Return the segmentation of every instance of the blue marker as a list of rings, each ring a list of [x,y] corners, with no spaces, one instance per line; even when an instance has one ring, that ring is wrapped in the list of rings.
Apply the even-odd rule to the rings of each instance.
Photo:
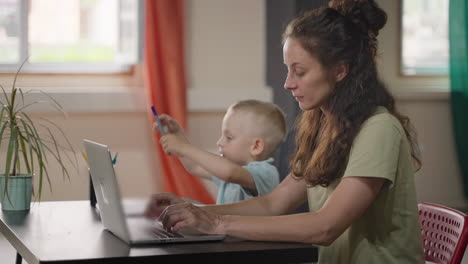
[[[154,106],[151,106],[151,109],[156,120],[159,130],[162,135],[166,135],[166,133],[163,128],[162,124],[156,111]]]

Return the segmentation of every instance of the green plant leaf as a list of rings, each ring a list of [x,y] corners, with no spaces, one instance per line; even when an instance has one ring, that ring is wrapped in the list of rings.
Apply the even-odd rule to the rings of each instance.
[[[17,89],[12,89],[10,100],[11,101],[10,104],[10,114],[12,117],[16,115],[15,110],[15,99],[17,91]]]
[[[23,155],[23,159],[27,170],[27,173],[32,173],[31,169],[29,164],[28,153],[26,148],[25,139],[20,130],[18,133],[19,137],[18,138],[20,143],[21,151]]]
[[[52,187],[48,172],[46,166],[43,162],[42,159],[39,164],[40,170],[39,175],[38,194],[39,201],[42,195],[43,184],[44,174],[45,173],[46,178],[48,182],[49,188],[51,191],[52,193]],[[33,194],[35,194],[34,191],[33,189]]]
[[[22,99],[21,104],[24,105],[24,95],[21,88],[18,88],[19,93],[20,91],[21,99]]]
[[[33,153],[34,143],[32,137],[32,132],[29,128],[25,121],[22,119],[21,118],[21,122],[23,126],[27,140],[26,140],[28,144],[29,148],[29,152],[31,173],[34,173],[35,170],[33,169],[35,168],[34,163]]]
[[[70,179],[70,176],[68,171],[63,163],[63,162],[60,156],[60,152],[56,144],[55,147],[55,153],[50,147],[45,145],[44,147],[45,147],[48,152],[49,153],[53,156],[60,166],[62,170],[62,172],[64,179]]]
[[[3,103],[2,104],[4,107],[7,106],[11,105],[8,94],[6,92],[3,86],[0,86],[0,87],[2,90],[3,96],[5,97],[6,103],[7,104]]]
[[[15,149],[16,149],[16,127],[12,127],[11,130],[9,145],[7,151],[6,161],[5,172],[4,174],[6,179],[6,184],[7,184],[9,176],[11,175],[10,170],[12,164],[11,164]],[[14,168],[14,163],[13,166]]]
[[[61,166],[62,172],[64,176],[66,175],[69,180],[69,175],[67,170],[63,163],[60,152],[57,142],[52,132],[49,128],[46,128],[49,133],[50,136],[52,140],[52,142],[55,148],[56,153],[56,157],[57,163],[58,161]]]
[[[65,139],[66,144],[67,142],[68,149],[67,148],[63,148],[65,149],[69,150],[73,153],[76,153],[75,149],[67,137],[62,128],[55,123],[47,119],[43,118],[40,118],[43,120],[56,128],[60,133],[63,139]],[[78,159],[75,154],[74,157],[75,157],[74,162],[70,159],[69,159],[72,165],[73,164],[76,169],[78,169]]]
[[[70,173],[63,161],[69,161],[78,170],[78,161],[75,150],[62,129],[54,123],[46,119],[47,124],[44,125],[40,122],[34,121],[23,111],[36,104],[48,104],[57,111],[62,113],[66,118],[67,115],[58,101],[43,91],[34,89],[26,92],[16,86],[20,71],[27,61],[27,58],[21,65],[15,75],[10,94],[7,93],[4,87],[0,85],[1,90],[0,95],[0,148],[5,141],[7,144],[6,160],[3,164],[5,164],[5,182],[7,185],[9,177],[17,175],[22,170],[27,170],[27,172],[38,178],[38,185],[33,187],[33,195],[40,200],[42,195],[44,183],[47,182],[52,192],[52,185],[49,173],[47,167],[49,163],[48,155],[60,166],[64,178],[70,179]],[[45,96],[47,100],[42,100],[26,103],[26,95],[36,91]],[[3,201],[4,195],[9,198],[5,184],[5,189],[1,198]],[[62,146],[61,142],[66,142]]]
[[[40,153],[44,153],[44,147],[43,149],[42,139],[38,132],[36,127],[33,122],[28,115],[24,115],[29,124],[29,126],[33,132],[34,138],[37,143],[37,147],[39,148],[40,152]],[[47,163],[47,156],[45,155],[41,155],[41,159],[42,158],[42,156]]]
[[[6,95],[4,87],[0,84],[0,87],[3,91],[3,96],[6,97]],[[2,99],[1,101],[0,99],[0,103],[2,106],[2,108],[5,104]]]
[[[12,174],[14,175],[14,173],[10,172],[10,169],[12,166],[14,171],[14,164],[12,164],[13,158],[14,160],[14,155],[17,143],[16,141],[16,137],[17,131],[16,127],[14,127],[9,129],[11,129],[9,144],[7,151],[6,166],[5,171],[6,169],[5,174],[7,178]]]
[[[18,127],[16,127],[15,140],[16,147],[14,149],[14,153],[13,157],[12,166],[13,170],[12,171],[12,175],[19,175],[21,171],[20,170],[19,150],[19,144],[18,137],[19,131]]]
[[[39,165],[39,178],[40,194],[42,193],[43,175],[44,177],[43,171],[47,162],[47,155],[46,157],[41,137],[37,131],[37,130],[31,120],[26,116],[29,123],[23,120],[26,127],[29,132],[31,139],[31,145],[35,154],[37,161]],[[48,178],[47,179],[50,185],[50,179]],[[48,177],[48,174],[46,172],[46,176]],[[33,170],[34,174],[35,170]]]
[[[19,73],[25,64],[28,60],[29,57],[25,59],[20,66],[17,71],[15,75],[12,87],[12,93],[13,95],[13,91],[16,90],[16,82],[19,75]],[[13,99],[12,102],[14,101]],[[12,103],[11,105],[13,105]]]
[[[4,116],[5,108],[2,107],[0,111],[0,150],[1,148],[1,147],[3,139],[3,134],[5,130],[6,126],[9,123],[6,121],[4,121]]]
[[[43,102],[47,102],[49,103],[66,116],[67,116],[66,112],[62,110],[64,109],[63,108],[61,104],[51,96],[43,91],[38,89],[33,89],[28,91],[25,93],[38,92],[49,98],[54,103],[52,103],[48,101],[41,101]]]
[[[29,103],[23,106],[17,110],[19,112],[24,110],[33,105],[38,104],[48,104],[50,105],[58,111],[59,111],[66,116],[66,112],[64,112],[62,108],[61,108],[57,105],[47,101],[35,101],[30,103]]]
[[[5,107],[4,109],[3,102],[0,110],[0,124],[3,123],[4,115]]]
[[[3,135],[5,130],[8,125],[8,123],[6,122],[2,123],[0,123],[0,147],[1,147],[3,139]]]

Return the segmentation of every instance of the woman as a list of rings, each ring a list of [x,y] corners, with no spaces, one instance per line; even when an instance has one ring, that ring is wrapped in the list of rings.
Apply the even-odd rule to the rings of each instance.
[[[376,35],[386,22],[386,13],[372,0],[331,1],[329,7],[305,13],[291,21],[283,35],[283,54],[288,73],[284,87],[292,93],[303,112],[298,121],[297,150],[291,160],[291,172],[273,192],[268,195],[229,205],[196,207],[171,194],[156,194],[147,209],[148,217],[159,216],[165,227],[177,230],[189,226],[209,234],[224,234],[250,240],[275,241],[294,241],[321,245],[319,253],[319,263],[423,263],[423,255],[418,218],[413,165],[419,170],[420,164],[417,154],[416,142],[408,118],[401,116],[395,109],[394,100],[378,77],[375,60],[377,45]],[[307,199],[311,212],[287,215]]]

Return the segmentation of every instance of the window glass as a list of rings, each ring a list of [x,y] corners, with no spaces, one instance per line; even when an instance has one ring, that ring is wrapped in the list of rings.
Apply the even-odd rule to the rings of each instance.
[[[19,0],[0,0],[0,64],[9,63],[16,63],[20,59],[19,53],[20,49],[19,48],[20,44],[19,27],[20,23],[19,18]]]
[[[448,74],[449,64],[448,22],[448,11],[449,0],[402,0],[402,56],[401,61],[402,73],[406,75],[433,75]]]
[[[85,69],[86,65],[97,66],[102,65],[113,66],[134,64],[138,62],[139,13],[138,0],[31,0],[27,1],[15,0],[0,0],[0,64],[7,65],[16,65],[28,58],[28,66],[42,65],[41,69],[46,69],[81,68]]]
[[[133,62],[138,60],[138,40],[139,36],[138,13],[138,5],[134,4],[136,0],[120,0],[121,5],[119,14],[120,16],[119,20],[120,24],[119,31],[119,40],[118,53],[117,53],[120,57],[117,59],[124,61],[129,61]]]

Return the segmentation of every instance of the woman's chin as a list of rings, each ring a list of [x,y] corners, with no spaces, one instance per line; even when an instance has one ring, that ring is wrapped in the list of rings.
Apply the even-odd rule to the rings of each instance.
[[[302,102],[299,102],[298,105],[300,109],[304,111],[311,110],[312,110],[318,107],[317,105],[313,105]]]

